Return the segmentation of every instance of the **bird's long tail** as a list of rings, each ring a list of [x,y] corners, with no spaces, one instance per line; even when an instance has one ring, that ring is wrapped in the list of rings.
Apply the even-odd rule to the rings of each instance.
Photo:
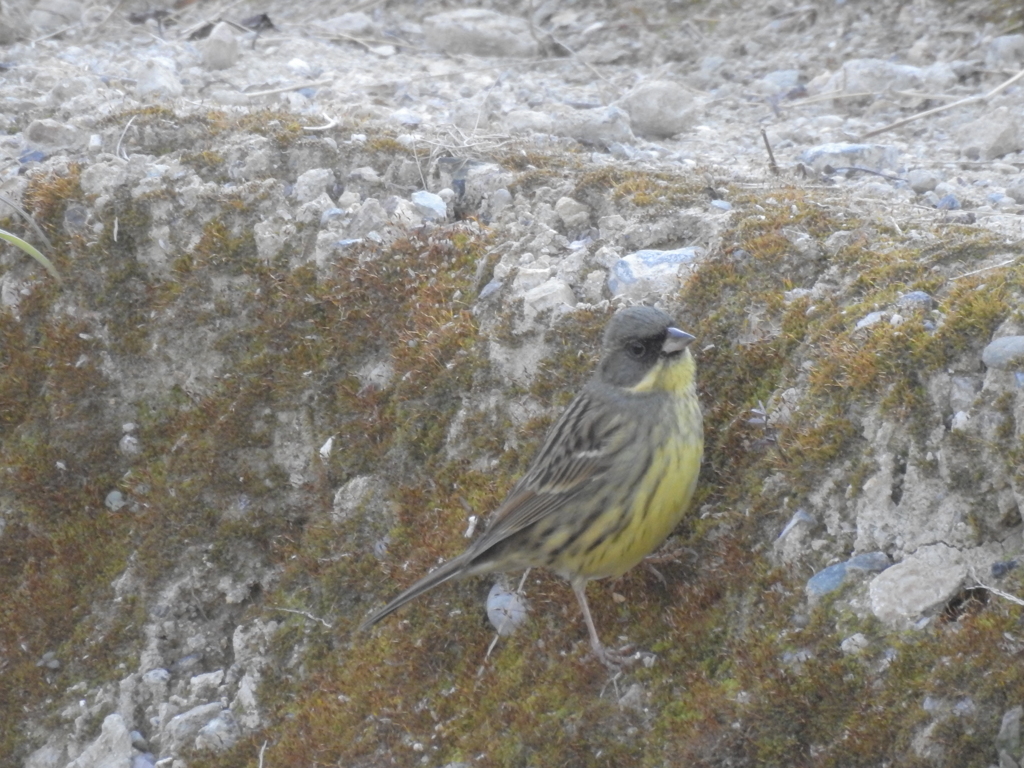
[[[443,564],[410,587],[391,601],[385,606],[372,614],[361,623],[356,631],[363,631],[381,620],[402,606],[435,587],[451,579],[467,574],[471,562],[467,552]]]

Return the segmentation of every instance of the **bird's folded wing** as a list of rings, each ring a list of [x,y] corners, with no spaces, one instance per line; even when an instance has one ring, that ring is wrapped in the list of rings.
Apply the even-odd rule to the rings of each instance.
[[[552,430],[546,442],[523,477],[493,514],[488,529],[476,545],[485,549],[548,516],[583,492],[587,485],[603,475],[611,464],[620,441],[614,438],[622,426],[622,420],[611,415],[584,392],[572,403]]]

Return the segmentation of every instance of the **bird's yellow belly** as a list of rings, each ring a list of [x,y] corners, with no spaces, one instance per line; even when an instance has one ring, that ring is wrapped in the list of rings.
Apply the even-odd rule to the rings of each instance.
[[[625,522],[621,503],[605,510],[593,526],[589,527],[552,567],[568,578],[577,577],[595,579],[620,575],[634,566],[664,542],[688,509],[696,486],[703,450],[703,444],[698,406],[693,402],[681,405],[676,416],[679,433],[668,439],[652,459],[649,469],[632,498]]]

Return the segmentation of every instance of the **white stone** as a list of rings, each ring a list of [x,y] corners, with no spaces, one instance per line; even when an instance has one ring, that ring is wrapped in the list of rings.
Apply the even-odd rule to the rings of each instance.
[[[571,288],[563,282],[556,279],[552,279],[528,291],[524,296],[524,311],[529,319],[546,310],[553,309],[563,305],[573,307],[576,303],[576,298]]]
[[[690,272],[694,269],[702,254],[702,250],[695,248],[682,248],[668,251],[647,249],[634,252],[617,261],[612,268],[608,281],[608,287],[614,297],[623,295],[638,299],[650,294],[665,295],[678,289],[682,271]]]
[[[194,707],[171,718],[161,733],[160,744],[163,752],[177,753],[186,745],[192,745],[200,730],[218,716],[224,707],[219,701]]]
[[[333,170],[326,168],[316,168],[303,172],[296,180],[293,190],[293,195],[298,203],[303,204],[316,199],[335,183],[335,178]]]
[[[877,575],[870,583],[869,592],[871,608],[876,617],[895,629],[909,628],[922,617],[930,615],[939,610],[962,588],[967,571],[961,552],[944,544],[935,544],[923,547],[910,556]]]
[[[589,224],[590,216],[590,208],[584,204],[570,197],[562,197],[555,203],[554,210],[565,226],[569,231],[579,230]]]
[[[223,709],[220,714],[200,729],[195,740],[195,747],[199,750],[210,750],[218,752],[225,751],[236,744],[242,733],[230,709]]]
[[[175,66],[172,60],[159,57],[155,57],[142,61],[135,69],[136,87],[135,91],[136,97],[142,100],[156,100],[173,98],[182,95],[184,88],[175,70]]]
[[[189,697],[190,703],[197,704],[201,702],[206,703],[210,702],[217,694],[218,687],[222,684],[225,674],[223,669],[198,675],[191,678],[189,684]]]
[[[201,41],[200,48],[204,65],[211,70],[220,70],[229,68],[237,62],[239,57],[239,48],[237,39],[232,26],[224,22],[218,22],[205,40]]]
[[[133,752],[130,733],[120,713],[113,713],[104,719],[99,737],[91,744],[74,760],[68,764],[66,768],[124,768],[130,763]]]
[[[694,124],[698,111],[698,107],[693,94],[678,83],[666,80],[653,80],[641,84],[623,98],[618,104],[629,114],[632,130],[638,135],[659,138],[669,137],[685,131]]]

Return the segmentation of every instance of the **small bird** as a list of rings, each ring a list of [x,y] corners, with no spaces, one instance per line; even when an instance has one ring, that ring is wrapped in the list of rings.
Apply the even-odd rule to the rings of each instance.
[[[637,564],[663,542],[688,510],[697,482],[703,451],[702,417],[695,386],[695,362],[688,348],[695,337],[673,326],[671,316],[653,307],[635,306],[617,311],[605,329],[601,359],[596,372],[554,425],[528,470],[493,514],[486,531],[461,554],[437,568],[362,622],[362,631],[435,586],[456,577],[546,567],[569,581],[579,602],[595,656],[611,668],[624,660],[621,654],[602,646],[584,594],[588,580],[619,576]]]

